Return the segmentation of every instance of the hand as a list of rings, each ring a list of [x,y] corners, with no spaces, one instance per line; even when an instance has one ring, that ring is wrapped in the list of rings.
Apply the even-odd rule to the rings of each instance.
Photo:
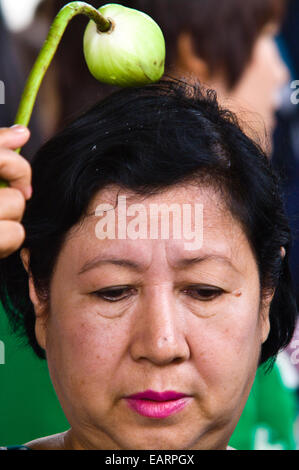
[[[21,246],[25,237],[25,231],[21,222],[24,213],[26,200],[30,199],[32,191],[31,186],[31,168],[29,162],[12,150],[23,146],[28,140],[30,136],[30,132],[26,127],[20,126],[14,126],[10,128],[0,128],[0,179],[7,181],[10,187],[4,188],[0,188],[0,258],[7,257]]]

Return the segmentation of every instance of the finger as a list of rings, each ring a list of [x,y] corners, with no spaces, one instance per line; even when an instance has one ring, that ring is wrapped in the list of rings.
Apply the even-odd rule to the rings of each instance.
[[[0,192],[0,220],[11,220],[20,222],[22,220],[25,208],[25,200],[24,196],[18,189],[12,188],[3,188]]]
[[[23,126],[16,125],[9,128],[0,128],[0,147],[3,147],[12,149],[16,149],[22,146],[29,140],[30,134],[29,129]]]
[[[24,227],[20,223],[13,221],[0,221],[0,259],[8,256],[18,249],[19,249],[23,242],[25,238],[25,232]]]
[[[31,175],[32,177],[31,167],[28,161],[21,156],[11,150],[1,148],[0,153],[0,178],[8,182],[10,186],[19,190],[24,194],[25,199],[29,199],[31,195]]]

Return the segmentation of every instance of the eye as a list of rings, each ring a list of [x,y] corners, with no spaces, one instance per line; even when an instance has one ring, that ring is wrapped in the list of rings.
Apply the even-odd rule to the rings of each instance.
[[[133,288],[129,286],[114,286],[116,287],[111,287],[102,289],[94,292],[92,294],[106,301],[111,302],[115,302],[123,300],[127,298],[136,293],[136,289]]]
[[[196,285],[194,286],[190,286],[182,291],[184,292],[184,293],[193,298],[197,300],[204,301],[210,301],[222,295],[224,292],[222,289],[211,286],[201,286]]]

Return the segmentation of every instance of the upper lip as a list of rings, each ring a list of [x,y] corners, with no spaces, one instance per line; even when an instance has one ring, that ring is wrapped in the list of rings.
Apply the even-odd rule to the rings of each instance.
[[[173,391],[156,392],[156,391],[151,390],[147,390],[142,392],[131,395],[127,398],[136,399],[142,399],[156,401],[165,401],[174,400],[187,396],[186,394]]]

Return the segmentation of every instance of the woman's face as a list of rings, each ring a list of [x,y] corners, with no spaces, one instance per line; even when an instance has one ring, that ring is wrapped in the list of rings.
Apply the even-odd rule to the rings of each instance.
[[[49,305],[38,299],[31,280],[31,295],[37,315],[36,332],[39,343],[46,351],[50,374],[59,399],[72,429],[67,436],[69,448],[119,449],[225,449],[247,399],[257,368],[261,346],[269,333],[268,303],[261,304],[258,269],[251,249],[243,231],[224,206],[213,190],[190,186],[168,189],[165,193],[144,198],[112,187],[98,193],[90,205],[87,217],[70,231],[58,257],[51,283]],[[131,235],[124,239],[98,239],[99,214],[95,215],[96,206],[103,203],[115,204],[118,191],[126,197],[127,208],[136,203],[150,226],[153,204],[180,205],[191,203],[192,229],[203,230],[202,246],[186,250],[187,234],[174,240],[172,222],[168,237],[148,238],[133,240]],[[174,391],[184,397],[164,396],[162,402],[127,397],[149,390],[156,392]],[[195,213],[195,204],[203,208],[203,226]],[[119,218],[116,227],[124,228]],[[134,219],[133,212],[126,222]]]

